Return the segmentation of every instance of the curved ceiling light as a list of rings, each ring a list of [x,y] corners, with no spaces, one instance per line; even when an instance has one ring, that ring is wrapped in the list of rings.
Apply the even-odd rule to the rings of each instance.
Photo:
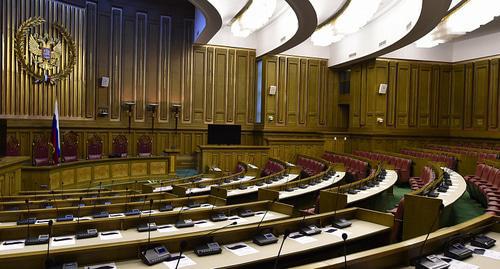
[[[236,15],[234,20],[231,24],[231,31],[235,36],[242,37],[246,37],[255,31],[266,25],[272,16],[275,10],[276,6],[276,0],[250,0],[248,5],[238,14]]]
[[[317,46],[328,46],[333,43],[340,41],[345,36],[357,32],[362,27],[367,24],[376,12],[380,4],[381,0],[372,0],[368,1],[364,0],[349,0],[334,17],[318,27],[311,37],[313,44]]]
[[[482,0],[465,0],[455,6],[445,18],[429,33],[420,39],[415,43],[418,48],[430,48],[451,40],[456,37],[473,31],[483,25],[488,23],[494,19],[495,17],[500,15],[500,1]]]

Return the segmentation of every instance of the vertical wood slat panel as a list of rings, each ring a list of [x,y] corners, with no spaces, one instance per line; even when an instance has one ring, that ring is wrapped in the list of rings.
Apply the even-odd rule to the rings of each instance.
[[[414,64],[410,64],[410,78],[409,99],[409,106],[408,121],[408,125],[411,127],[415,127],[417,123],[417,119],[418,115],[417,116],[418,98],[418,66]]]
[[[439,123],[439,127],[449,128],[451,122],[451,107],[452,109],[451,101],[452,71],[450,67],[443,67],[440,69],[439,92],[438,101]]]
[[[360,126],[361,108],[360,110],[361,87],[361,80],[362,78],[361,73],[362,69],[359,65],[354,67],[351,70],[350,88],[351,102],[352,119],[351,126],[354,128],[359,128]]]
[[[287,78],[286,71],[287,57],[278,57],[278,70],[277,91],[276,95],[277,109],[276,111],[277,115],[277,124],[282,125],[286,125],[286,115],[287,93]]]
[[[499,111],[500,113],[499,106],[499,100],[500,95],[499,88],[499,59],[495,59],[490,61],[490,73],[489,96],[488,101],[489,108],[488,121],[490,129],[494,129],[498,127]]]
[[[133,81],[134,89],[134,98],[136,103],[135,108],[135,119],[139,121],[144,121],[145,110],[146,102],[145,98],[146,86],[146,64],[147,42],[147,13],[137,12],[135,18],[135,30],[134,65],[134,83]]]
[[[464,103],[464,128],[468,128],[469,129],[473,127],[472,123],[473,121],[473,99],[474,91],[473,87],[474,87],[473,83],[474,83],[473,79],[474,71],[474,65],[473,63],[469,63],[465,65],[465,91],[464,96],[465,94]]]
[[[394,126],[395,124],[395,120],[397,101],[396,103],[397,97],[397,93],[396,89],[397,81],[397,63],[393,62],[389,62],[389,77],[387,103],[387,125],[390,126]]]
[[[480,61],[474,64],[473,83],[473,102],[472,107],[473,127],[477,129],[484,129],[487,127],[488,111],[488,102],[489,80],[489,63],[488,59],[483,61]]]
[[[235,108],[235,97],[236,85],[235,62],[236,58],[234,49],[229,49],[227,57],[227,76],[226,74],[227,82],[225,104],[224,109],[226,113],[225,118],[225,122],[232,123],[234,122]]]
[[[97,4],[92,2],[86,2],[86,17],[87,21],[85,34],[87,38],[85,54],[85,67],[86,85],[85,92],[86,90],[85,101],[85,116],[88,118],[93,118],[95,109],[95,88],[97,84],[96,77],[96,59],[97,25]]]
[[[192,119],[191,114],[193,109],[192,104],[192,76],[191,78],[192,70],[192,56],[193,34],[194,24],[193,20],[189,19],[184,19],[184,32],[182,52],[182,69],[181,76],[182,82],[181,86],[182,100],[182,123],[190,123]]]
[[[159,122],[169,122],[170,114],[170,71],[171,65],[170,61],[171,53],[171,17],[167,16],[160,16],[160,28],[159,47],[158,54],[159,52],[158,63],[158,102],[159,106],[158,110],[159,112],[158,118]]]
[[[109,65],[108,69],[110,74],[109,101],[110,103],[109,105],[111,113],[111,119],[119,120],[121,111],[120,106],[121,106],[122,84],[121,68],[122,54],[122,9],[113,7],[111,11],[111,30],[110,34],[111,38],[109,46]]]
[[[206,61],[207,69],[207,85],[206,83],[204,98],[205,96],[205,103],[204,107],[205,111],[205,123],[213,123],[214,111],[214,59],[215,55],[213,47],[208,47],[206,55],[207,59]]]
[[[417,123],[419,127],[429,127],[430,123],[429,121],[430,115],[430,109],[431,103],[430,105],[431,87],[432,80],[431,65],[421,64],[420,63],[418,73],[418,89],[416,97],[418,101],[417,110]]]

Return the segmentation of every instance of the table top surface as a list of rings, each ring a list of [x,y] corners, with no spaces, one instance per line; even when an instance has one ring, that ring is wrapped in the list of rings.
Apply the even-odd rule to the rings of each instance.
[[[256,178],[253,176],[245,176],[242,178],[236,178],[236,180],[228,182],[228,183],[223,182],[222,184],[216,184],[208,185],[204,187],[201,188],[197,187],[193,188],[189,188],[186,190],[186,194],[192,194],[190,193],[196,194],[210,191],[211,187],[214,186],[222,186],[238,182],[241,183],[254,179]],[[199,182],[203,182],[203,179],[202,181]]]
[[[386,175],[385,179],[381,182],[380,181],[379,185],[362,191],[358,191],[358,193],[354,194],[347,194],[347,203],[349,204],[363,200],[369,198],[382,192],[392,187],[397,181],[398,176],[397,175],[396,171],[392,170],[386,170]]]
[[[173,224],[157,224],[159,230],[151,232],[151,238],[163,238],[171,236],[175,236],[197,232],[214,230],[225,226],[233,222],[238,222],[233,227],[250,224],[259,223],[264,216],[264,221],[278,220],[290,217],[285,214],[273,211],[266,213],[258,210],[254,216],[243,218],[236,215],[230,215],[227,221],[214,222],[207,220],[192,220],[196,224],[192,227],[184,228],[175,228]],[[75,250],[84,247],[88,247],[113,243],[122,243],[147,239],[149,233],[145,232],[139,232],[135,229],[129,229],[127,230],[99,231],[99,237],[80,240],[74,240],[74,235],[62,236],[55,237],[51,239],[51,250],[55,251],[60,249],[71,250]],[[5,255],[31,252],[36,251],[44,251],[48,248],[46,244],[40,245],[24,246],[24,244],[15,245],[11,248],[4,246],[2,241],[0,244],[0,256]],[[72,238],[66,241],[67,245],[54,244],[54,238]],[[142,214],[146,224],[149,214]],[[119,232],[118,234],[106,235],[106,234]],[[11,241],[24,241],[22,240],[8,240]]]
[[[466,183],[463,177],[458,173],[450,169],[443,167],[442,168],[442,169],[449,173],[452,184],[449,188],[447,192],[443,193],[439,193],[439,195],[437,198],[441,199],[444,206],[446,207],[453,204],[456,200],[457,200],[465,193],[466,189]]]
[[[226,245],[222,245],[222,253],[217,255],[199,257],[192,251],[184,253],[185,258],[181,260],[183,264],[182,268],[194,269],[195,268],[217,268],[235,266],[270,260],[275,258],[277,254],[283,238],[282,234],[278,239],[278,243],[264,246],[259,246],[248,240]],[[348,241],[357,238],[364,237],[385,231],[391,228],[385,226],[365,221],[354,219],[351,227],[333,232],[327,232],[331,227],[324,227],[322,233],[314,236],[304,236],[294,239],[295,233],[291,233],[289,237],[284,244],[280,257],[285,258],[291,255],[309,251],[329,245],[340,244],[342,243],[341,233],[346,232],[349,236]],[[176,261],[160,263],[153,266],[144,265],[139,259],[133,260],[115,262],[116,268],[124,269],[141,268],[153,268],[157,269],[164,268],[175,268]],[[244,247],[236,251],[228,249],[234,245],[244,245]],[[187,263],[191,263],[191,265],[183,266]],[[171,255],[178,255],[176,252]]]
[[[343,179],[346,173],[344,172],[336,172],[335,175],[330,176],[327,180],[323,180],[319,183],[315,185],[309,185],[305,188],[304,189],[296,187],[293,191],[280,191],[279,194],[279,198],[280,200],[294,197],[313,192],[326,188],[327,188],[333,185]]]
[[[258,186],[254,185],[250,186],[243,190],[237,188],[235,189],[231,189],[227,191],[227,197],[231,197],[248,194],[257,192],[259,188],[265,188],[280,185],[294,180],[300,175],[296,174],[289,174],[289,175],[282,178],[269,184],[268,184],[264,182],[262,186]]]

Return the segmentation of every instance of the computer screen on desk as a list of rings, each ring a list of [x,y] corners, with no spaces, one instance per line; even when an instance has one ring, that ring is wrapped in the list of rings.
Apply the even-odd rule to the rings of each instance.
[[[228,125],[208,124],[208,144],[213,145],[218,145],[216,144],[223,145],[223,144],[230,145],[237,145],[241,144],[241,125]]]

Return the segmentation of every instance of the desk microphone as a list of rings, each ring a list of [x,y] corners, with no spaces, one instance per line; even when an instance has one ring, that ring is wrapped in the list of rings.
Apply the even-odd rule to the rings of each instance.
[[[92,213],[93,211],[93,218],[105,218],[109,217],[109,213],[106,211],[101,211],[97,213],[95,213],[97,203],[97,199],[94,200],[93,208]],[[98,190],[98,197],[100,194],[100,190]]]
[[[94,228],[88,229],[81,231],[79,229],[80,224],[80,220],[81,216],[80,217],[80,212],[82,201],[82,197],[80,197],[77,211],[77,229],[75,237],[78,241],[78,239],[83,239],[96,237],[98,236],[98,232],[97,229]]]
[[[343,244],[344,256],[344,269],[347,269],[347,256],[346,245],[346,241],[348,237],[347,233],[342,233]]]
[[[142,218],[141,210],[140,210],[137,208],[133,208],[133,209],[125,211],[125,216],[131,216],[140,215],[139,219],[140,218]],[[144,199],[142,207],[142,209],[143,211],[147,200],[147,196],[145,196]],[[128,208],[128,202],[126,205],[126,208]]]
[[[52,231],[53,221],[51,220],[49,220],[48,225],[48,241],[46,254],[45,261],[45,268],[47,269],[51,268],[54,264],[54,263],[50,258],[50,240],[52,236]]]
[[[430,233],[432,233],[433,228],[436,224],[439,219],[441,213],[444,208],[443,204],[442,203],[439,207],[438,213],[432,223],[419,251],[419,255],[417,257],[417,261],[416,268],[421,269],[448,268],[443,266],[450,265],[438,257],[434,255],[431,255],[424,258],[421,258]]]
[[[61,200],[64,200],[64,183],[65,182],[61,181]]]
[[[214,203],[211,208],[209,216],[210,220],[214,222],[218,222],[227,220],[228,218],[225,214],[224,212],[217,212],[214,214],[212,214],[214,210],[215,206],[215,203]]]
[[[352,225],[352,222],[349,221],[344,218],[341,218],[337,219],[336,216],[338,206],[338,202],[340,194],[340,188],[341,186],[340,183],[337,189],[337,194],[334,212],[332,226],[339,229],[344,228],[346,228]]]
[[[194,226],[194,222],[191,220],[180,220],[180,217],[182,213],[184,210],[184,205],[181,205],[181,209],[179,211],[177,215],[175,226],[177,228],[183,228],[192,227]],[[187,197],[186,205],[189,209],[189,206],[188,205],[191,198],[191,195],[188,194]]]
[[[73,221],[73,216],[72,214],[68,214],[63,216],[60,216],[59,213],[58,204],[56,200],[55,192],[52,190],[51,192],[54,200],[54,204],[56,209],[56,221],[59,222],[69,221]]]
[[[137,231],[140,232],[144,232],[148,231],[148,244],[149,246],[150,238],[150,232],[153,231],[157,230],[157,227],[155,223],[151,223],[152,208],[153,204],[153,199],[151,199],[150,202],[149,209],[148,220],[146,224],[139,224],[137,228]],[[142,217],[142,211],[141,214],[139,218],[140,220]],[[144,210],[145,203],[144,201],[143,208]]]
[[[237,224],[236,220],[226,225],[213,230],[209,232],[203,236],[204,240],[209,241],[209,242],[198,246],[194,249],[194,253],[198,256],[206,256],[210,255],[219,254],[222,252],[222,248],[220,247],[219,243],[213,241],[213,238],[210,238],[210,235],[217,231],[219,231],[226,228],[230,226],[237,225]]]
[[[184,251],[187,246],[187,242],[185,241],[181,241],[180,244],[180,250],[177,262],[175,268],[176,269],[178,269],[179,264],[181,259],[182,259],[182,255]]]
[[[299,232],[304,235],[309,236],[319,234],[323,231],[319,228],[314,224],[309,225],[305,225],[305,219],[307,215],[304,212],[304,215],[300,222],[300,228]]]
[[[25,201],[27,209],[27,218],[23,219],[19,219],[17,222],[17,225],[28,225],[28,232],[29,230],[29,225],[31,224],[35,224],[36,222],[36,217],[31,218],[30,215],[30,208],[29,201],[27,198]]]
[[[265,218],[267,214],[270,210],[271,205],[278,200],[274,199],[269,206],[269,207],[265,212],[258,225],[256,229],[258,233],[258,234],[253,237],[253,242],[258,245],[260,246],[267,245],[275,243],[277,243],[278,239],[271,231],[267,232],[260,232],[259,229]]]
[[[148,231],[148,242],[146,247],[140,251],[140,258],[145,264],[150,266],[167,260],[171,257],[170,253],[164,245],[157,245],[151,246],[151,230],[157,230],[157,224],[151,225],[151,217],[152,211],[153,199],[150,200],[148,223],[145,225],[139,225],[137,229],[139,232]]]
[[[290,230],[288,229],[287,228],[284,232],[284,236],[282,241],[277,255],[275,260],[274,267],[272,268],[277,269],[278,263],[279,258],[281,254],[282,248],[286,239],[287,239],[290,233]]]

